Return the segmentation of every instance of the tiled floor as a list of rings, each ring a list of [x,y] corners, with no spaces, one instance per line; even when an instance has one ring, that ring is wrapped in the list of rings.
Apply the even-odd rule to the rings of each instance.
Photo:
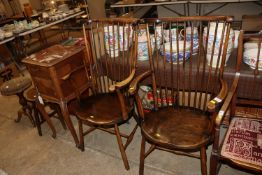
[[[122,162],[118,148],[116,138],[112,135],[100,131],[96,131],[85,137],[85,151],[83,152],[76,148],[72,138],[68,130],[64,130],[58,120],[52,119],[57,130],[57,139],[51,138],[51,132],[45,122],[42,126],[43,133],[42,137],[38,136],[36,128],[33,128],[27,117],[23,117],[20,123],[15,123],[14,120],[17,116],[17,111],[20,107],[18,103],[18,98],[14,96],[6,97],[0,95],[0,168],[11,175],[61,175],[106,175],[138,175],[139,162],[140,142],[141,138],[139,129],[136,133],[133,141],[126,150],[130,166],[130,170],[126,171]],[[200,161],[198,160],[161,151],[155,151],[146,159],[145,170],[145,175],[200,175]],[[220,171],[220,175],[246,175],[244,173],[223,165]],[[130,131],[136,122],[132,119],[129,124],[121,126],[121,130]],[[74,116],[72,116],[74,125],[77,129],[77,123]],[[208,149],[208,167],[209,165],[209,160],[211,145]]]

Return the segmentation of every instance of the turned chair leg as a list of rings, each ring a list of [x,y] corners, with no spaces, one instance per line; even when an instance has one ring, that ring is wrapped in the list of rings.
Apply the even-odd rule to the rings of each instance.
[[[60,121],[65,131],[67,128],[67,127],[62,114],[61,111],[60,107],[56,104],[54,106],[55,111],[57,112],[58,118]]]
[[[204,146],[203,147],[202,146],[200,151],[201,165],[201,169],[202,175],[207,175],[207,165],[206,164],[207,160],[206,151],[206,147]]]
[[[79,128],[79,150],[80,148],[82,152],[83,151],[85,150],[84,145],[84,140],[83,129],[83,125],[81,120],[78,120]]]
[[[145,153],[145,138],[146,137],[142,136],[141,146],[140,155],[140,160],[139,171],[139,175],[143,175],[144,173],[144,167]]]
[[[23,112],[22,107],[20,110],[19,108],[18,115],[18,116],[15,120],[16,123],[20,122],[23,114]]]
[[[211,152],[210,163],[210,172],[209,170],[210,174],[211,175],[217,175],[218,161],[217,156],[215,156],[213,152]]]
[[[125,151],[124,145],[123,145],[119,130],[118,126],[119,125],[115,124],[115,131],[118,143],[118,144],[121,154],[122,159],[124,163],[125,169],[128,170],[130,169],[129,165]]]
[[[35,122],[32,116],[32,110],[30,106],[28,104],[26,99],[23,94],[23,92],[16,94],[19,98],[19,103],[22,107],[23,108],[19,110],[18,113],[18,118],[14,120],[16,121],[14,122],[20,122],[21,118],[22,118],[22,114],[27,115],[30,120],[33,126],[35,127]]]
[[[36,107],[35,103],[34,101],[32,105],[34,112],[35,123],[38,131],[39,136],[42,136],[41,123],[40,118],[42,118]]]

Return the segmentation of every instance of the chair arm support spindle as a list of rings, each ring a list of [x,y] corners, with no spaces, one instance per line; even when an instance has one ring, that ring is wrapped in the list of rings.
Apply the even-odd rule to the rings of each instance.
[[[215,110],[219,108],[218,107],[225,99],[227,95],[228,90],[228,86],[226,81],[221,79],[220,80],[221,88],[219,94],[214,98],[210,101],[208,103],[207,108],[208,106],[208,111],[211,112],[217,111]]]
[[[237,72],[235,75],[235,76],[234,80],[232,84],[229,92],[228,95],[227,95],[223,105],[222,106],[216,118],[215,123],[216,126],[220,126],[223,119],[225,115],[225,114],[229,107],[231,103],[233,97],[236,92],[239,79],[240,75],[241,74]]]
[[[133,79],[135,75],[135,69],[133,69],[129,76],[130,77],[128,77],[124,80],[115,84],[111,85],[110,84],[109,91],[112,92],[113,92],[117,89],[121,89],[125,87],[130,84],[130,83]]]
[[[147,77],[152,74],[152,71],[147,71],[143,73],[135,78],[131,83],[129,88],[129,92],[132,96],[133,95],[138,91],[137,87],[138,89],[138,83],[145,79]]]

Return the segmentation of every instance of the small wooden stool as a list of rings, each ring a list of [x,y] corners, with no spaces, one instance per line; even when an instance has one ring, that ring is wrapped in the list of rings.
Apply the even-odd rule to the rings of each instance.
[[[25,98],[28,99],[26,100],[32,104],[33,113],[33,117],[34,117],[38,132],[39,136],[43,136],[42,135],[41,125],[45,120],[41,114],[41,112],[37,109],[36,104],[36,90],[35,88],[31,88],[26,92],[25,93]],[[52,110],[49,114],[48,112],[48,117],[55,117],[59,119],[64,129],[66,130],[67,128],[62,115],[59,107],[57,104],[48,102],[45,101],[45,106],[48,105]],[[51,127],[53,126],[48,125]],[[56,113],[57,115],[57,116],[55,115]],[[48,121],[51,122],[51,120]]]
[[[13,95],[17,95],[19,98],[19,103],[22,107],[18,112],[18,118],[14,121],[18,122],[20,121],[24,113],[30,120],[33,126],[35,126],[35,123],[33,118],[31,114],[32,114],[32,110],[30,106],[28,104],[23,94],[26,89],[30,87],[32,83],[30,78],[24,77],[17,77],[19,78],[14,78],[3,83],[0,89],[1,94],[7,96]]]

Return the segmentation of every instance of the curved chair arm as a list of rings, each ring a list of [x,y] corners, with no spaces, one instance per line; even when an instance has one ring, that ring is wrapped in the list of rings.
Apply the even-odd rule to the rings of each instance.
[[[130,83],[133,79],[135,75],[135,70],[134,68],[131,72],[131,74],[124,80],[113,85],[110,85],[109,90],[111,92],[113,92],[117,89],[121,89],[125,87],[130,84]]]
[[[215,121],[215,125],[220,127],[222,121],[225,115],[225,112],[228,110],[229,106],[231,103],[233,97],[236,92],[237,87],[240,75],[240,74],[238,71],[236,74],[233,82],[229,92],[217,116]]]
[[[137,92],[138,88],[138,83],[145,79],[147,77],[152,74],[152,71],[148,70],[150,71],[147,71],[136,77],[131,83],[129,88],[129,92],[132,96],[133,95]]]
[[[226,81],[222,79],[220,79],[221,88],[219,93],[216,97],[209,101],[207,107],[209,112],[214,112],[217,108],[218,110],[218,107],[225,99],[227,95],[228,90],[228,86]]]

